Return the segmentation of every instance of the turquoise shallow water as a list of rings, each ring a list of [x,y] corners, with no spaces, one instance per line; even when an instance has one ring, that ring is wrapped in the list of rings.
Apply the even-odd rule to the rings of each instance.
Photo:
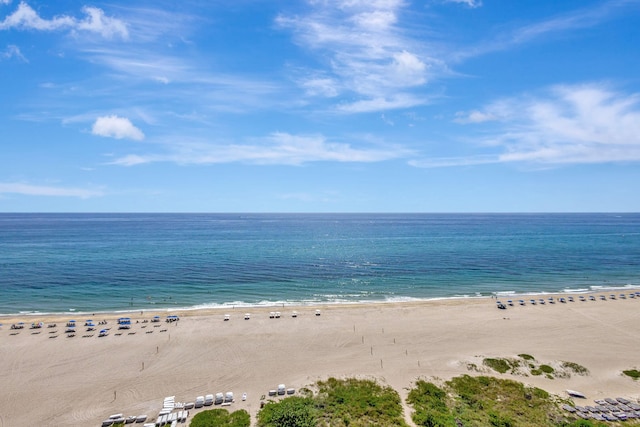
[[[461,297],[504,292],[523,293],[581,291],[604,288],[640,287],[640,214],[0,214],[0,314],[38,312],[87,312],[198,307],[225,305],[313,304]]]

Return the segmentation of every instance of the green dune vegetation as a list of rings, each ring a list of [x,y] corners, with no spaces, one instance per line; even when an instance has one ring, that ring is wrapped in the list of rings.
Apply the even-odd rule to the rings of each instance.
[[[566,402],[536,387],[528,387],[518,381],[482,376],[474,377],[466,375],[449,380],[441,386],[425,381],[418,381],[408,395],[408,402],[414,409],[413,420],[418,426],[433,427],[484,426],[507,427],[553,427],[604,426],[608,425],[579,419],[562,410],[559,405]]]
[[[316,392],[306,391],[306,397],[289,397],[277,402],[268,402],[258,414],[258,427],[292,427],[343,426],[362,427],[375,425],[380,426],[395,426],[406,427],[402,412],[401,400],[397,392],[390,387],[382,386],[375,381],[351,378],[340,380],[331,378],[324,382],[317,382],[316,387]]]
[[[580,419],[560,408],[562,404],[572,402],[552,395],[542,389],[527,386],[517,381],[486,376],[475,376],[463,375],[440,384],[419,380],[410,391],[406,402],[413,408],[411,417],[416,426],[427,427],[493,426],[498,427],[605,427],[613,424]],[[266,403],[258,414],[258,427],[322,427],[407,426],[402,414],[401,401],[396,391],[372,380],[352,379],[339,380],[333,378],[316,384],[315,391],[302,390],[303,396],[290,397]],[[640,425],[637,421],[629,420],[624,425]]]
[[[624,369],[623,374],[632,378],[635,380],[638,380],[636,379],[640,378],[640,371],[636,369],[631,369],[629,370],[625,370]]]
[[[481,361],[483,366],[502,374],[507,373],[514,375],[529,376],[529,375],[538,376],[543,375],[550,379],[559,378],[568,378],[574,375],[578,375],[585,376],[589,374],[588,369],[583,366],[573,362],[563,361],[555,361],[543,363],[539,362],[532,356],[528,354],[519,354],[518,357],[504,358],[485,358]],[[477,364],[469,363],[466,368],[478,372],[482,372],[482,370]]]
[[[248,412],[244,410],[240,410],[232,412],[231,413],[225,409],[215,408],[217,409],[206,410],[195,415],[190,423],[190,427],[250,427],[250,416]]]

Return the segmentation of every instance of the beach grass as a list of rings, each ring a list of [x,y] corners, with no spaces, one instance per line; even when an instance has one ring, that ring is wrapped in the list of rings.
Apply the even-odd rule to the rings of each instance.
[[[573,362],[564,361],[562,362],[561,363],[561,367],[568,371],[571,371],[576,374],[579,375],[585,376],[589,374],[589,370],[585,367],[577,363]]]
[[[402,414],[401,400],[398,394],[394,389],[384,386],[373,380],[351,378],[341,379],[330,378],[326,381],[319,381],[316,385],[318,391],[310,397],[300,397],[292,396],[276,402],[269,402],[258,412],[258,427],[314,427],[320,425],[363,427],[373,425],[406,427]]]
[[[519,361],[512,360],[505,358],[486,358],[483,360],[483,364],[496,371],[503,374],[509,371],[513,371],[519,367]]]
[[[251,423],[249,413],[245,410],[238,410],[231,413],[225,409],[217,408],[215,409],[207,410],[197,413],[190,422],[190,427],[209,427],[213,426],[220,427],[249,427]]]
[[[463,375],[446,382],[441,386],[422,380],[417,382],[415,386],[409,393],[407,401],[414,407],[413,421],[419,426],[455,427],[461,425],[513,427],[557,427],[598,426],[590,421],[573,419],[559,408],[560,400],[539,388],[526,386],[520,382],[484,376],[475,377]]]
[[[623,370],[623,374],[632,378],[635,380],[639,379],[640,377],[640,371],[636,369],[632,369],[630,370]]]

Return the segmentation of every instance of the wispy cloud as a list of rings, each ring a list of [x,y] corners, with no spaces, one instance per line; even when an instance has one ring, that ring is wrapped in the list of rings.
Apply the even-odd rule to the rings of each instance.
[[[368,1],[344,0],[340,1],[310,1],[311,11],[304,15],[279,15],[275,22],[282,28],[291,30],[299,44],[323,58],[329,58],[322,71],[313,70],[309,79],[301,79],[300,83],[309,95],[333,97],[340,95],[356,96],[353,107],[342,104],[338,110],[351,113],[384,109],[403,108],[408,105],[390,98],[399,95],[401,99],[407,97],[404,91],[424,86],[432,75],[440,71],[443,66],[441,62],[424,54],[421,43],[406,36],[400,17],[402,9],[406,6],[402,0]],[[409,106],[425,102],[425,96],[420,102],[416,96]]]
[[[300,165],[307,163],[328,161],[337,162],[376,162],[405,157],[412,153],[409,150],[398,146],[373,146],[362,148],[355,148],[352,144],[340,142],[332,142],[322,135],[295,135],[287,133],[273,133],[267,137],[244,144],[232,143],[222,143],[218,144],[200,140],[183,141],[178,143],[172,142],[165,146],[165,153],[127,155],[116,159],[111,164],[127,166],[156,162],[171,162],[181,164],[201,164],[234,163]]]
[[[108,137],[119,139],[128,138],[126,139],[141,140],[145,139],[142,131],[132,124],[128,118],[121,117],[114,115],[98,117],[92,127],[92,133],[99,136]]]
[[[4,59],[17,58],[24,62],[29,62],[26,57],[22,54],[18,46],[14,45],[8,45],[4,51],[0,53],[0,59]]]
[[[87,6],[83,7],[82,12],[86,15],[84,19],[78,19],[74,17],[66,15],[56,16],[50,19],[43,18],[33,9],[26,2],[22,1],[14,12],[6,17],[0,24],[0,30],[18,29],[27,30],[52,31],[67,29],[73,31],[95,33],[107,38],[119,37],[124,39],[128,38],[128,32],[126,24],[122,21],[118,19],[106,16],[102,9]]]
[[[570,12],[555,16],[548,19],[515,28],[501,33],[495,38],[483,41],[469,48],[456,52],[452,59],[459,61],[472,57],[483,55],[492,52],[504,50],[519,45],[564,32],[574,30],[594,27],[613,17],[616,13],[620,13],[627,7],[637,7],[638,0],[610,0],[596,5],[574,10]],[[466,4],[466,0],[457,0]]]
[[[32,196],[72,197],[84,199],[102,196],[105,194],[100,190],[91,190],[79,188],[67,187],[44,186],[18,182],[0,182],[0,194],[18,194]]]
[[[626,94],[614,91],[604,84],[586,84],[582,85],[561,85],[551,88],[541,96],[526,96],[499,100],[483,109],[457,115],[457,122],[488,127],[483,130],[487,136],[479,138],[476,142],[483,147],[488,148],[495,153],[466,157],[429,159],[413,162],[413,166],[430,167],[512,162],[522,162],[547,165],[624,162],[640,162],[640,94]]]
[[[455,3],[464,4],[471,8],[476,8],[482,6],[482,1],[480,0],[444,0],[445,3]]]

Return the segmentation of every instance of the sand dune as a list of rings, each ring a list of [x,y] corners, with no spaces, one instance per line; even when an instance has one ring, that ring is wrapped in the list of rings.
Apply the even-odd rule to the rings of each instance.
[[[188,402],[208,393],[233,391],[236,399],[229,409],[247,409],[254,417],[260,406],[260,398],[281,383],[298,389],[330,376],[340,377],[351,376],[374,378],[393,387],[404,397],[416,379],[437,377],[445,380],[457,375],[478,373],[467,369],[472,362],[480,366],[483,357],[511,357],[521,353],[531,354],[544,363],[570,361],[588,367],[590,375],[551,379],[538,376],[493,375],[513,378],[566,397],[565,389],[581,390],[589,400],[607,397],[622,396],[636,400],[640,395],[640,384],[622,375],[621,370],[640,366],[637,352],[640,335],[640,298],[551,304],[518,306],[498,311],[492,298],[384,304],[323,306],[319,317],[315,315],[316,307],[241,308],[218,310],[171,312],[180,316],[180,322],[142,323],[157,314],[165,317],[167,313],[131,313],[132,329],[117,331],[116,314],[90,316],[97,322],[106,318],[111,333],[103,339],[79,326],[75,338],[66,338],[63,327],[68,317],[30,318],[2,318],[3,327],[0,331],[0,379],[3,389],[0,399],[0,426],[53,425],[97,426],[111,414],[139,415],[146,414],[152,419],[158,414],[165,396],[176,396],[177,401]],[[46,326],[37,330],[28,329],[30,322],[43,321]],[[26,328],[18,331],[9,329],[17,321],[27,322]],[[269,311],[281,311],[280,319],[269,318]],[[84,322],[86,315],[75,315],[76,320]],[[244,320],[244,312],[251,312],[251,320]],[[248,397],[245,402],[239,398],[245,391]],[[294,309],[299,313],[297,318],[290,317]],[[47,328],[54,321],[58,328]]]

